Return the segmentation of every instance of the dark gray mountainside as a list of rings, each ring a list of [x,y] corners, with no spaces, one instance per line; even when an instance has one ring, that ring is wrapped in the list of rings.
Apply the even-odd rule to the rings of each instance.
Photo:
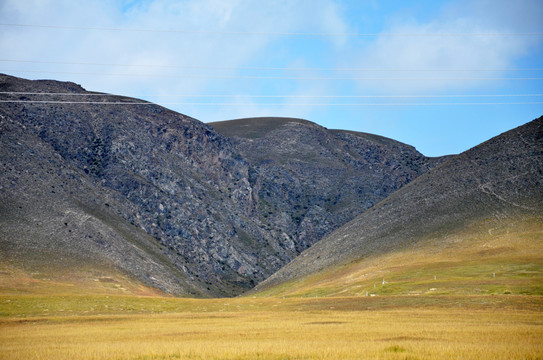
[[[344,224],[409,182],[442,162],[446,158],[427,158],[408,145],[386,138],[369,134],[339,130],[329,130],[306,120],[287,118],[250,118],[210,123],[217,132],[232,139],[233,146],[255,171],[257,180],[253,187],[258,203],[258,210],[263,221],[272,223],[289,236],[284,238],[293,244],[298,252],[305,250],[328,233]]]
[[[473,224],[484,224],[488,227],[502,226],[512,219],[536,219],[540,224],[543,220],[543,116],[527,124],[500,135],[451,159],[416,179],[352,221],[330,234],[271,277],[257,286],[256,290],[269,288],[289,280],[311,274],[340,265],[377,255],[409,248],[422,241],[432,241],[436,249],[440,249],[440,241]]]
[[[287,119],[264,119],[242,120],[213,125],[222,135],[209,126],[189,117],[141,100],[86,91],[74,83],[44,80],[32,81],[0,75],[0,192],[0,255],[3,259],[28,268],[66,264],[115,268],[142,282],[173,294],[192,296],[222,296],[242,293],[275,272],[316,241],[443,160],[424,157],[412,147],[388,139],[366,134],[328,130],[307,121]]]

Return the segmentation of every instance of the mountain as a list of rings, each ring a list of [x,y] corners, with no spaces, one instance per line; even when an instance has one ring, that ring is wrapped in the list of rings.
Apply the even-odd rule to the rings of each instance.
[[[435,158],[426,158],[413,147],[384,137],[363,133],[339,130],[329,130],[307,120],[288,118],[249,118],[221,122],[209,123],[217,132],[230,138],[234,147],[255,171],[258,180],[253,188],[259,202],[258,208],[262,219],[278,227],[288,241],[292,241],[297,253],[308,248],[324,236],[355,217],[407,183],[444,161],[447,157]]]
[[[180,296],[233,296],[248,290],[296,257],[300,252],[399,188],[444,160],[426,158],[410,146],[374,135],[326,129],[307,121],[295,119],[246,119],[207,125],[195,119],[138,99],[87,91],[77,84],[47,80],[32,81],[0,74],[0,188],[0,275],[8,279],[18,273],[28,286],[80,283],[93,290],[99,284],[121,289],[139,289],[140,285]]]
[[[543,116],[525,125],[504,133],[449,160],[419,177],[347,224],[334,231],[257,287],[255,291],[278,295],[365,295],[374,293],[419,294],[423,291],[441,291],[448,293],[503,291],[510,294],[512,287],[519,293],[541,293],[543,273],[541,248],[543,243]]]
[[[230,184],[246,178],[247,167],[242,161],[233,159],[225,140],[201,122],[154,105],[130,105],[138,100],[86,92],[77,84],[51,81],[32,81],[2,76],[0,84],[1,91],[60,93],[69,95],[48,96],[27,94],[13,94],[9,97],[20,101],[45,99],[54,103],[3,103],[0,111],[2,130],[2,203],[1,249],[3,258],[36,270],[59,262],[63,265],[85,264],[93,268],[109,267],[119,269],[146,284],[177,295],[203,296],[222,292],[241,291],[237,283],[241,266],[237,259],[248,255],[244,250],[238,251],[235,238],[230,245],[224,240],[234,236],[231,223],[247,223],[239,212],[250,196],[242,186]],[[224,200],[221,191],[230,185],[237,192]],[[232,262],[219,271],[212,271],[225,258]],[[208,260],[216,253],[224,254],[217,261]],[[61,104],[53,101],[73,101],[77,103]],[[106,105],[114,100],[125,105]]]

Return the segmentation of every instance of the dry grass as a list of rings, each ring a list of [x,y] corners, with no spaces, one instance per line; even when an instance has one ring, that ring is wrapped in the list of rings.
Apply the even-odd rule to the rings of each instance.
[[[493,228],[484,223],[477,223],[451,235],[434,236],[408,248],[393,252],[361,259],[355,262],[327,269],[319,273],[293,280],[260,292],[257,296],[281,296],[304,297],[342,296],[391,295],[475,295],[492,294],[543,295],[543,223],[538,219],[518,219]]]
[[[196,300],[153,297],[78,296],[2,296],[0,300],[0,359],[490,359],[537,359],[543,357],[543,315],[543,298],[536,296],[414,297],[290,299],[272,298],[251,298]],[[42,308],[30,313],[41,304]]]
[[[78,267],[78,268],[69,267],[55,268],[51,269],[43,267],[32,269],[24,269],[0,259],[0,294],[21,295],[25,294],[34,295],[49,295],[68,294],[72,295],[83,294],[125,295],[148,296],[166,296],[166,294],[156,289],[141,285],[138,281],[132,280],[125,275],[111,269],[103,269]]]

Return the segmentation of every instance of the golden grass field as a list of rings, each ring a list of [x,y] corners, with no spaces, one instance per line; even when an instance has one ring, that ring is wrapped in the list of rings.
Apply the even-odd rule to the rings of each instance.
[[[198,300],[152,297],[51,295],[47,296],[0,296],[0,359],[505,359],[543,359],[543,298],[536,296],[409,297],[300,299],[296,298],[250,298]]]
[[[539,222],[523,221],[514,225],[482,232],[467,228],[465,233],[441,239],[440,248],[436,250],[432,239],[418,247],[361,260],[244,297],[229,299],[185,299],[169,297],[159,291],[144,287],[122,274],[94,269],[66,269],[64,273],[24,269],[6,263],[0,264],[0,359],[240,359],[420,359],[543,359],[543,228]]]

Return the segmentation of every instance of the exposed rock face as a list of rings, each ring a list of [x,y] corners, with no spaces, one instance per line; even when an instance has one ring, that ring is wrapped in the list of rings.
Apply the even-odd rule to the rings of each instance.
[[[374,135],[338,130],[329,130],[306,120],[282,118],[250,118],[209,124],[217,131],[231,138],[236,149],[248,162],[255,175],[253,190],[258,202],[258,209],[261,219],[282,230],[298,252],[305,250],[328,233],[349,221],[393,192],[446,159],[424,157],[411,146],[389,139]]]
[[[62,157],[50,145],[28,131],[24,126],[5,114],[0,114],[0,256],[3,262],[7,262],[30,273],[37,272],[62,274],[74,270],[82,271],[99,269],[106,273],[119,269],[138,281],[174,294],[190,296],[204,296],[205,292],[182,271],[173,266],[172,261],[166,254],[164,247],[145,231],[129,223],[120,215],[135,212],[136,206],[116,192],[106,188]]]
[[[222,296],[239,294],[271,275],[310,245],[441,161],[425,158],[409,146],[371,135],[327,130],[304,120],[250,120],[259,127],[264,124],[275,128],[253,138],[238,132],[239,137],[223,136],[199,121],[152,104],[138,104],[141,100],[88,92],[76,84],[52,81],[30,81],[0,74],[0,91],[14,93],[2,95],[2,99],[21,100],[73,101],[74,103],[7,102],[0,105],[0,255],[20,264],[48,264],[58,259],[68,263],[115,267],[147,284],[174,294],[196,296]],[[212,125],[222,133],[230,124]],[[70,95],[37,95],[28,93],[61,93]]]
[[[494,224],[498,227],[510,218],[543,219],[543,116],[527,124],[496,137],[451,159],[416,179],[352,221],[331,233],[264,282],[258,285],[257,289],[265,289],[297,277],[313,274],[331,267],[388,252],[401,250],[423,241],[433,241],[438,249],[442,239],[473,224]]]

